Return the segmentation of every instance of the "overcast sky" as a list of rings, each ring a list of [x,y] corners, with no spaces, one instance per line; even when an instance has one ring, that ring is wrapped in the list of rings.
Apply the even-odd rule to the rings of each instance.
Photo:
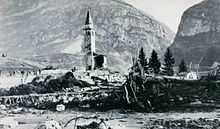
[[[184,11],[188,8],[204,0],[125,0],[137,8],[138,8],[151,15],[161,22],[165,23],[168,27],[175,32],[177,31],[179,23],[180,23],[181,17]]]

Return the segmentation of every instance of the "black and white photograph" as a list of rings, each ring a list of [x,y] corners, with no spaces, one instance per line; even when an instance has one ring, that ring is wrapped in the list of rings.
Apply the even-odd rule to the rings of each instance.
[[[0,0],[0,129],[220,129],[220,0]]]

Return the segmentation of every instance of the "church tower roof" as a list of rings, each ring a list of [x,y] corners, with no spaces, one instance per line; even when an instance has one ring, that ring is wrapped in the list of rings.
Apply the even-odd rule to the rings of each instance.
[[[93,24],[92,17],[91,16],[90,9],[87,13],[85,25]]]

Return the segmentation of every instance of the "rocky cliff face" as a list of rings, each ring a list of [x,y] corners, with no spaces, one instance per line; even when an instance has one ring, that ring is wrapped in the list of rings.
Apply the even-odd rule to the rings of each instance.
[[[174,44],[172,45],[172,49],[174,53],[178,63],[180,59],[184,59],[183,58],[189,62],[191,62],[191,61],[195,64],[199,63],[201,60],[201,65],[205,66],[209,66],[213,64],[213,63],[217,61],[218,63],[220,60],[220,26],[220,1],[218,0],[206,0],[190,8],[183,14],[179,29],[174,41]]]
[[[135,54],[139,46],[143,46],[148,55],[151,53],[152,49],[156,49],[161,54],[170,45],[173,38],[173,33],[164,25],[143,13],[132,6],[119,0],[1,0],[0,9],[0,51],[11,57],[16,57],[28,59],[39,62],[42,64],[50,64],[62,67],[69,67],[82,64],[81,59],[81,44],[83,41],[83,34],[82,30],[86,15],[86,11],[91,8],[93,18],[97,35],[96,40],[97,51],[101,52],[107,55],[110,66],[119,69],[127,68],[131,62],[131,58],[130,56]]]

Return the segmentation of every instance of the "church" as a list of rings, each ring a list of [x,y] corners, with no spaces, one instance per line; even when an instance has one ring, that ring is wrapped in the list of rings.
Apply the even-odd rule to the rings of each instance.
[[[88,11],[87,14],[85,24],[83,28],[84,34],[84,40],[82,46],[82,52],[84,56],[83,59],[84,64],[87,71],[90,70],[92,71],[93,70],[107,68],[107,58],[104,54],[100,54],[96,53],[96,45],[95,36],[96,36],[94,27],[90,11]]]

